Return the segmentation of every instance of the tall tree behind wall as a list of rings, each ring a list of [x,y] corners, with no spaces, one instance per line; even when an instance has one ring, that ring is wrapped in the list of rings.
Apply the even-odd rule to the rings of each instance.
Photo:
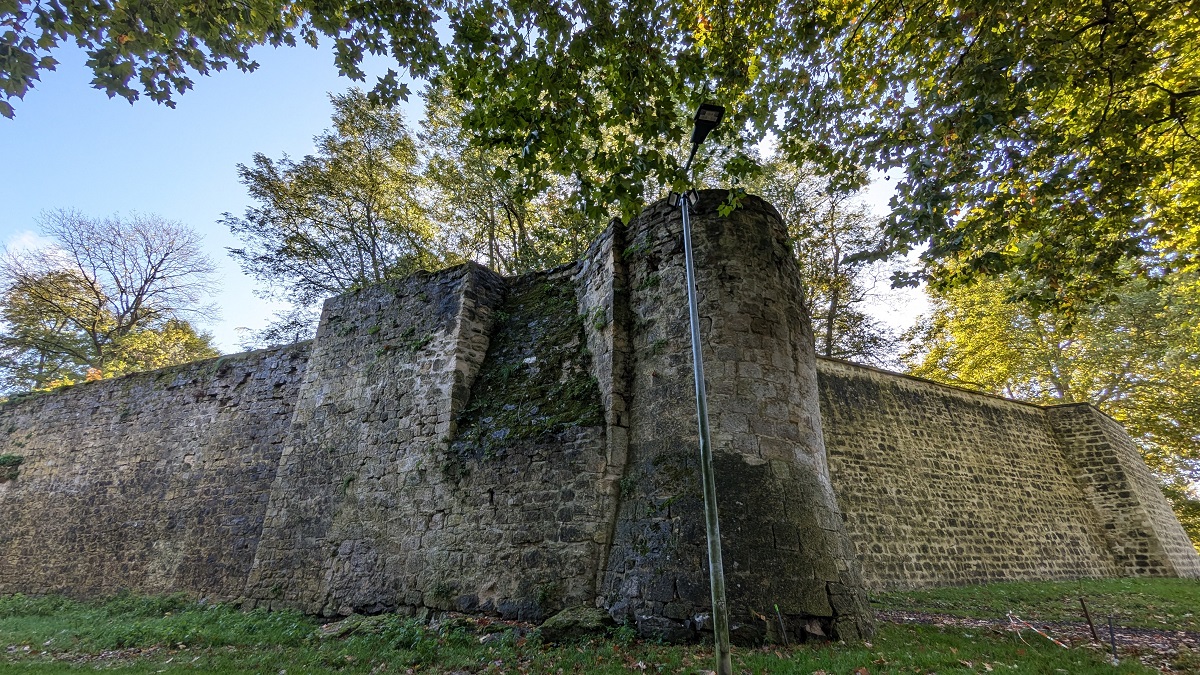
[[[1180,273],[1153,282],[1144,280],[1127,284],[1111,302],[1086,304],[1086,311],[1060,314],[1018,298],[1020,283],[1001,278],[933,292],[934,310],[912,331],[913,345],[904,357],[913,375],[1040,404],[1090,402],[1124,425],[1137,442],[1150,467],[1164,480],[1164,490],[1193,541],[1200,547],[1200,450],[1200,281],[1195,273]]]
[[[243,336],[244,347],[289,343],[310,337],[318,318],[317,305],[324,298],[423,269],[435,269],[471,258],[507,275],[543,269],[577,259],[596,234],[573,203],[576,193],[564,179],[524,179],[506,170],[507,155],[474,146],[460,121],[468,106],[434,85],[425,91],[427,113],[419,139],[408,131],[401,109],[372,101],[371,96],[356,90],[334,97],[333,127],[315,138],[317,152],[298,161],[255,155],[253,166],[238,165],[242,180],[258,204],[240,218],[226,213],[223,221],[245,245],[229,252],[246,271],[267,284],[266,295],[291,303],[266,328]]]
[[[447,247],[463,258],[473,259],[500,273],[509,275],[550,268],[579,258],[599,229],[587,221],[576,203],[577,186],[557,176],[522,176],[510,170],[508,152],[480,147],[461,123],[471,106],[453,97],[442,85],[434,84],[425,90],[426,117],[422,122],[421,141],[429,190],[428,213],[443,231]]]
[[[804,300],[812,318],[817,350],[819,355],[881,366],[894,365],[899,338],[889,327],[871,316],[866,307],[873,291],[885,283],[891,269],[884,263],[873,263],[859,256],[878,247],[882,236],[882,221],[869,213],[857,192],[837,187],[812,164],[799,164],[776,158],[763,163],[762,173],[744,184],[744,189],[762,197],[777,208],[786,223],[804,282]]]
[[[229,251],[247,273],[266,283],[265,295],[294,304],[293,310],[281,312],[270,326],[248,342],[268,343],[295,338],[311,330],[315,316],[314,306],[323,299],[367,285],[405,276],[420,269],[435,269],[447,263],[445,251],[421,201],[422,184],[419,151],[399,109],[373,102],[366,93],[354,89],[331,98],[334,108],[331,128],[313,138],[316,152],[296,161],[285,156],[275,161],[260,153],[253,156],[253,165],[238,165],[239,176],[258,205],[247,209],[242,218],[226,213],[223,221],[244,245]]]
[[[212,286],[213,265],[201,249],[201,237],[185,226],[152,215],[96,219],[71,211],[57,211],[44,216],[42,231],[52,244],[38,248],[9,250],[0,261],[3,293],[0,297],[0,376],[7,392],[27,391],[162,367],[217,355],[210,335],[197,332],[189,321],[209,312],[203,303]]]

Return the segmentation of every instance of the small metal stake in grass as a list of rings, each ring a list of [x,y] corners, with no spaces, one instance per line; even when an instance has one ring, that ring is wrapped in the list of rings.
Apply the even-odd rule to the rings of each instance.
[[[1113,664],[1115,665],[1119,662],[1117,654],[1117,648],[1115,638],[1115,633],[1113,621],[1113,616],[1109,614],[1108,620]]]
[[[1081,604],[1085,617],[1090,629],[1093,641],[1098,643],[1099,641],[1098,635],[1092,619],[1089,610],[1083,597],[1080,597],[1079,600]]]

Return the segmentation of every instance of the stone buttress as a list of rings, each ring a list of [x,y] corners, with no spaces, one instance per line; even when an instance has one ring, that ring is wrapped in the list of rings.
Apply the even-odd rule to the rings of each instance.
[[[1088,403],[1048,407],[1046,413],[1052,428],[1059,440],[1082,493],[1097,515],[1101,525],[1101,531],[1120,576],[1170,576],[1200,578],[1200,557],[1160,490],[1158,482],[1145,464],[1131,438],[1119,424]]]

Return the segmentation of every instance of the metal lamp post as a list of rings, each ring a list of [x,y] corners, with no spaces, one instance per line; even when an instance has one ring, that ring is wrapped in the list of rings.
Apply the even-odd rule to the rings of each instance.
[[[698,199],[698,192],[690,188],[684,195],[672,193],[668,202],[678,202],[681,212],[684,245],[687,289],[701,460],[700,464],[703,485],[714,633],[714,639],[717,675],[728,675],[732,674],[729,634],[729,625],[716,494],[715,477],[713,466],[704,372],[701,348],[699,317],[690,222],[690,209]],[[700,145],[723,118],[724,107],[702,103],[695,115],[691,151],[685,167],[685,174],[690,184],[690,167]]]

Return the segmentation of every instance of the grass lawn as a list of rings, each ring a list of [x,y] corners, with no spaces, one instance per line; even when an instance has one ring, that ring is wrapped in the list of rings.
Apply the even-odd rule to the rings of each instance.
[[[1083,596],[1097,626],[1105,623],[1111,614],[1120,625],[1161,630],[1183,630],[1200,633],[1200,581],[1184,579],[1105,579],[1064,582],[1019,582],[876,594],[872,604],[880,609],[917,611],[975,618],[1004,618],[1009,611],[1031,620],[1080,623],[1084,619],[1079,598]]]
[[[294,612],[242,612],[229,607],[198,604],[181,597],[149,598],[122,596],[103,602],[81,603],[61,598],[0,597],[0,672],[62,672],[99,670],[136,673],[182,672],[239,673],[397,672],[544,673],[701,673],[711,668],[711,650],[701,646],[667,646],[635,640],[628,629],[618,629],[613,636],[578,644],[545,646],[536,633],[492,619],[451,618],[432,626],[390,615],[355,621],[334,630],[322,630],[317,621]],[[1028,631],[1022,638],[999,629],[882,624],[871,642],[857,645],[825,644],[733,651],[736,672],[856,674],[897,673],[1154,673],[1130,658],[1113,668],[1099,648],[1062,649]],[[1076,584],[1006,584],[882,596],[883,606],[913,610],[921,602],[941,613],[977,613],[991,618],[1011,608],[1030,620],[1050,620],[1038,613],[1060,601],[1062,617],[1073,620],[1063,598],[1075,593]],[[1200,583],[1096,582],[1096,603],[1103,597],[1126,616],[1148,621],[1180,614]]]

